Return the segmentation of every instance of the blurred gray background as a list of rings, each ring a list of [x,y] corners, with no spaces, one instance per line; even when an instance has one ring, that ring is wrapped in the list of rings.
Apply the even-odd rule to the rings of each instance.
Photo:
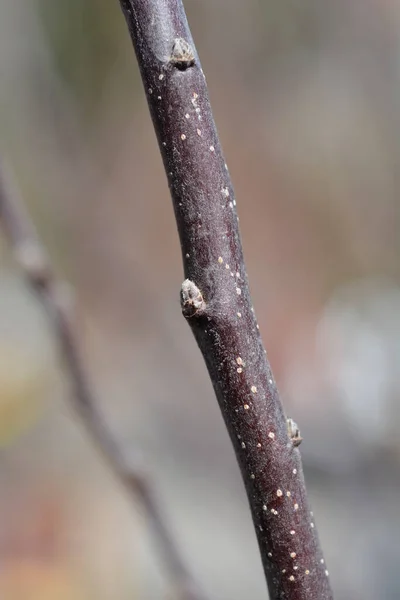
[[[310,494],[337,600],[399,599],[400,473],[399,399],[400,329],[400,3],[392,0],[245,0],[186,0],[185,5],[209,86],[216,120],[237,193],[241,229],[254,302],[264,340],[287,412],[299,423],[304,439],[301,447]],[[158,499],[189,563],[213,600],[261,599],[267,596],[247,503],[233,454],[200,354],[180,313],[178,294],[182,277],[179,245],[167,186],[127,30],[117,0],[0,0],[0,149],[12,167],[30,211],[58,271],[74,290],[81,342],[102,410],[128,456],[138,454],[152,477]],[[3,238],[0,243],[0,591],[3,600],[149,600],[171,597],[140,507],[133,511],[69,407],[69,388],[45,314],[23,282]]]

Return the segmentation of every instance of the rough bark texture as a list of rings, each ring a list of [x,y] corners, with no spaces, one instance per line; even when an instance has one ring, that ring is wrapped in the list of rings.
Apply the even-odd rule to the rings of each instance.
[[[271,599],[302,600],[333,600],[327,571],[307,497],[297,440],[289,436],[286,419],[261,339],[249,292],[239,232],[234,192],[213,119],[205,79],[180,0],[120,0],[136,53],[171,192],[181,244],[185,276],[181,292],[183,314],[191,327],[206,363],[223,416],[233,444],[247,492]]]

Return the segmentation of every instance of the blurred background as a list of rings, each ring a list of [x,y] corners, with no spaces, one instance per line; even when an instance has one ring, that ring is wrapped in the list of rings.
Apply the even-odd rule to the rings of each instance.
[[[399,599],[400,395],[400,3],[389,0],[245,0],[186,0],[185,5],[209,86],[216,120],[237,193],[241,229],[256,313],[287,413],[299,423],[304,440],[301,447],[309,490],[337,600]],[[0,148],[14,171],[18,184],[59,275],[71,284],[78,312],[80,339],[102,411],[127,455],[138,455],[150,473],[160,503],[188,562],[212,600],[266,599],[266,590],[246,499],[236,463],[200,354],[180,313],[178,294],[182,278],[180,251],[169,194],[127,30],[117,0],[0,0]],[[0,240],[0,593],[2,600],[150,600],[171,597],[141,507],[133,510],[70,409],[70,390],[46,316],[17,271],[4,238]]]

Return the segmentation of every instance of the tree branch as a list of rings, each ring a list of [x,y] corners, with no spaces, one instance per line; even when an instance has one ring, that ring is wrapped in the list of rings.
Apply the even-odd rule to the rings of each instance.
[[[133,502],[141,501],[154,536],[161,558],[168,573],[177,599],[182,600],[204,600],[204,596],[198,588],[189,572],[154,498],[147,480],[139,467],[127,463],[98,409],[79,348],[65,295],[65,285],[57,279],[35,229],[20,199],[15,192],[15,186],[11,186],[4,168],[0,162],[0,222],[26,279],[41,301],[54,327],[54,332],[64,358],[65,366],[73,391],[71,398],[73,406],[86,428]]]
[[[181,0],[120,0],[135,50],[172,197],[182,250],[185,278],[181,291],[182,309],[203,355],[238,460],[248,497],[271,600],[332,600],[332,593],[312,514],[309,507],[298,445],[300,440],[298,432],[288,436],[288,426],[262,342],[250,297],[239,232],[234,192],[222,152],[213,118],[205,79],[189,28]]]

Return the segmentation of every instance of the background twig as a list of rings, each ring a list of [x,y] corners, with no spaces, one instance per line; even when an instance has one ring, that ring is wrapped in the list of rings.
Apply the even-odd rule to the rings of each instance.
[[[98,409],[93,392],[86,374],[82,357],[80,353],[65,293],[65,284],[58,280],[42,245],[32,222],[16,192],[15,185],[11,185],[10,174],[0,162],[0,222],[26,279],[41,300],[54,327],[54,331],[64,358],[65,365],[73,390],[71,397],[74,408],[119,480],[123,485],[134,502],[141,500],[163,562],[170,578],[175,598],[182,600],[204,600],[204,596],[197,587],[182,557],[159,509],[146,478],[138,466],[127,463]]]
[[[225,422],[233,444],[246,488],[271,598],[275,600],[329,600],[333,598],[312,514],[309,507],[297,441],[288,436],[286,419],[264,350],[250,297],[239,232],[234,193],[212,116],[205,79],[189,28],[181,0],[120,0],[136,53],[171,192],[181,244],[186,279],[181,290],[182,308],[204,357]],[[215,52],[222,51],[215,39]]]

